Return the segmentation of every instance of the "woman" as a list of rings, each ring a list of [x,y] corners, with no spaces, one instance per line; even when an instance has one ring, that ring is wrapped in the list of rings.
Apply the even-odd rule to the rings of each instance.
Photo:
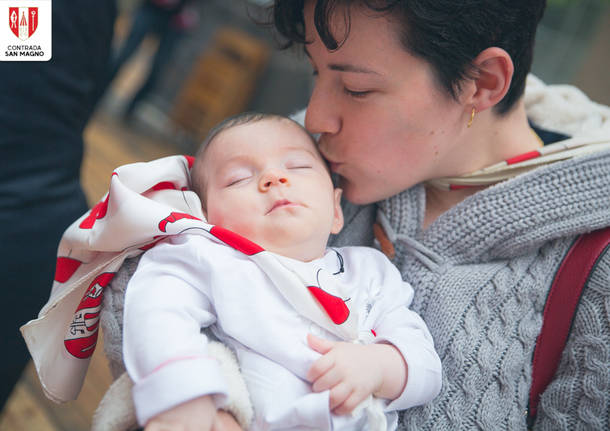
[[[554,275],[577,235],[610,226],[610,152],[606,145],[585,144],[564,152],[565,135],[529,127],[522,95],[531,62],[535,30],[544,8],[545,0],[469,0],[349,1],[335,0],[275,0],[274,9],[275,26],[290,42],[303,45],[317,78],[304,122],[311,132],[319,134],[319,147],[339,179],[349,202],[344,208],[346,226],[333,244],[369,245],[374,242],[373,224],[379,221],[378,239],[416,291],[413,308],[422,315],[431,330],[445,371],[442,392],[432,403],[405,411],[400,424],[401,429],[525,429],[534,345],[542,323],[542,312]],[[564,353],[554,380],[543,394],[534,425],[536,429],[608,429],[610,402],[610,254],[606,252],[593,270],[580,301]],[[599,133],[610,137],[610,109],[571,97],[569,109],[559,109],[555,103],[535,103],[537,121],[576,136]],[[112,297],[118,305],[107,307],[109,317],[120,316],[122,291]],[[535,157],[540,152],[551,156]]]
[[[339,177],[348,202],[346,210],[346,227],[334,244],[372,244],[375,219],[386,231],[377,238],[389,237],[402,276],[416,287],[415,308],[428,323],[444,366],[443,390],[433,403],[406,411],[402,419],[402,429],[525,429],[533,350],[542,322],[542,312],[553,277],[575,236],[610,225],[610,150],[604,145],[583,145],[572,154],[551,146],[562,161],[537,163],[540,147],[568,137],[529,126],[522,95],[531,62],[535,30],[545,8],[545,0],[487,1],[416,0],[406,1],[276,0],[274,6],[275,28],[293,44],[301,44],[311,62],[316,80],[304,123],[310,132],[319,134],[319,148]],[[606,252],[586,285],[557,374],[542,397],[535,424],[536,429],[608,429],[610,394],[610,253]],[[534,167],[521,169],[518,175],[502,167],[529,158]],[[503,161],[492,178],[475,172]]]

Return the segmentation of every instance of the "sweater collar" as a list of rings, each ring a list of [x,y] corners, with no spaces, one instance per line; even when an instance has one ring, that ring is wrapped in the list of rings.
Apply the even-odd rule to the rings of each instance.
[[[421,227],[425,208],[425,188],[419,185],[381,202],[379,208],[393,232],[388,235],[400,241],[401,236],[408,237],[411,242],[416,241],[423,250],[432,250],[443,259],[458,263],[483,262],[501,258],[513,257],[540,247],[544,243],[561,237],[577,235],[610,225],[610,151],[604,151],[542,166],[536,169],[492,186],[469,197],[442,215],[424,231]],[[412,243],[409,248],[414,249]]]

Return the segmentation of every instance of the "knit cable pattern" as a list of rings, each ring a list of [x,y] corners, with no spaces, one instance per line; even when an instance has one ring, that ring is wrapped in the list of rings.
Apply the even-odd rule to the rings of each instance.
[[[425,232],[414,225],[424,203],[424,190],[419,186],[379,204],[398,235],[415,234],[420,244],[442,255],[442,263],[435,272],[418,260],[418,252],[405,243],[395,244],[398,264],[405,279],[414,286],[416,293],[412,307],[428,324],[444,367],[444,379],[442,393],[431,404],[404,412],[399,429],[411,430],[500,429],[517,430],[526,428],[525,414],[531,381],[531,360],[536,338],[541,328],[543,307],[555,273],[576,235],[595,228],[610,225],[610,153],[551,165],[476,194],[445,214]],[[610,398],[609,333],[610,253],[606,254],[585,289],[561,364],[558,377],[544,394],[539,410],[537,428],[548,430],[607,429]]]

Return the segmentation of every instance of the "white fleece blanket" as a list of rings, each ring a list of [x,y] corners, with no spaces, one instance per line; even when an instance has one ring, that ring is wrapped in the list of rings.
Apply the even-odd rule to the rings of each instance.
[[[194,160],[187,156],[171,156],[146,163],[136,163],[117,168],[112,174],[109,192],[102,200],[66,230],[59,245],[55,278],[50,298],[39,314],[38,318],[27,323],[21,329],[35,364],[45,394],[54,401],[60,402],[77,399],[97,340],[101,305],[104,291],[126,258],[142,253],[167,236],[185,232],[201,234],[246,254],[264,271],[288,302],[302,315],[346,341],[356,341],[359,316],[344,303],[343,286],[328,276],[323,291],[317,282],[319,275],[298,269],[252,242],[228,230],[206,223],[196,194],[189,190],[190,169]]]

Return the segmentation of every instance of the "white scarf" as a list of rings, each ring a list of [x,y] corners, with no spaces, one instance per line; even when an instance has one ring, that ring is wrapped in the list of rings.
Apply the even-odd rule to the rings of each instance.
[[[344,290],[334,277],[321,275],[309,265],[291,265],[290,259],[283,259],[231,231],[206,223],[196,194],[189,190],[192,157],[172,156],[146,163],[138,163],[122,166],[113,172],[109,191],[102,201],[71,225],[64,234],[59,244],[55,279],[49,301],[41,310],[38,318],[29,322],[21,328],[46,395],[56,402],[72,400],[78,396],[92,355],[96,345],[104,289],[108,286],[125,259],[142,253],[167,236],[185,232],[201,234],[239,250],[251,257],[270,278],[275,286],[293,307],[302,315],[346,341],[357,341],[358,317],[354,310],[350,310],[342,299]]]
[[[544,165],[610,149],[610,136],[595,136],[593,137],[581,137],[563,140],[511,158],[462,176],[448,177],[431,180],[426,183],[437,188],[451,190],[470,187],[487,186],[506,180]]]

